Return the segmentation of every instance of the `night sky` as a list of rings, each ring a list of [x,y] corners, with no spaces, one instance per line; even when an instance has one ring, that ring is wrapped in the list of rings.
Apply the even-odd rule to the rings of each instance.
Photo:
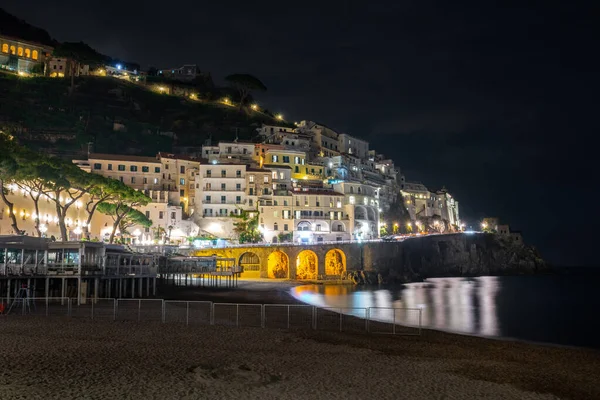
[[[0,6],[28,22],[45,29],[59,41],[84,41],[104,54],[140,63],[144,67],[170,68],[189,62],[212,74],[218,84],[229,73],[252,73],[268,86],[267,94],[257,96],[261,104],[293,121],[308,119],[371,141],[371,147],[394,159],[409,181],[421,181],[431,189],[447,187],[461,203],[461,216],[474,225],[482,216],[495,216],[524,232],[525,240],[537,246],[548,261],[564,265],[597,265],[594,232],[600,228],[596,204],[600,200],[595,162],[598,121],[598,33],[591,5],[546,1],[530,7],[520,3],[436,1],[187,1],[164,2],[0,1]]]

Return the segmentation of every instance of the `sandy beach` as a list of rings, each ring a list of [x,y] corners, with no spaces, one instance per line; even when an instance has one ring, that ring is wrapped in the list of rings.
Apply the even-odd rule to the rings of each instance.
[[[211,326],[188,327],[172,324],[108,322],[54,318],[0,318],[0,341],[4,349],[0,353],[0,399],[308,399],[557,399],[600,399],[600,388],[596,380],[600,373],[600,353],[590,350],[561,348],[492,340],[427,331],[422,337],[398,337],[305,331],[293,332],[273,330]]]
[[[195,325],[100,321],[59,317],[46,318],[9,316],[0,318],[0,341],[4,349],[0,352],[0,399],[331,399],[600,399],[600,385],[596,382],[600,372],[600,352],[588,349],[577,349],[488,339],[424,330],[422,336],[371,335],[320,331],[283,331],[271,329]],[[202,288],[164,286],[159,297],[177,299],[267,303],[298,303],[288,293],[294,282],[245,281],[236,289],[207,290]]]

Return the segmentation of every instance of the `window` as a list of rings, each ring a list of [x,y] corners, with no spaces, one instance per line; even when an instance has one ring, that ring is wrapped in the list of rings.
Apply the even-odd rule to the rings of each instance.
[[[145,173],[149,172],[149,167],[147,166],[143,166],[142,168],[142,172],[147,172]]]
[[[181,174],[185,174],[185,166],[181,166],[180,168],[180,172]]]
[[[297,166],[295,166],[295,173],[299,173],[299,167]]]
[[[2,52],[4,53],[8,53],[9,51],[8,44],[4,43],[2,46]]]
[[[171,212],[171,219],[176,219],[176,212]]]
[[[237,170],[236,173],[236,177],[239,177],[237,178],[241,177],[241,170]]]
[[[226,204],[226,196],[221,196],[221,204]]]
[[[124,183],[124,179],[121,175],[119,178],[119,180],[123,183]]]
[[[266,175],[265,174],[263,181],[265,183],[269,183],[269,177]]]
[[[254,183],[254,175],[250,175],[249,177],[249,181],[250,183]]]
[[[163,219],[164,215],[164,212],[163,211],[159,211],[159,219]]]
[[[276,219],[278,216],[278,211],[276,210],[273,211],[273,215]]]
[[[37,60],[38,58],[38,52],[37,50],[33,50],[32,55],[32,59]]]
[[[155,173],[160,173],[160,167],[155,167]]]
[[[282,158],[284,163],[289,163],[290,161],[290,160],[289,156],[283,156]]]
[[[263,195],[267,195],[269,194],[269,190],[268,188],[264,188],[263,191]]]
[[[242,184],[238,183],[236,185],[236,190],[239,190],[237,191],[241,190],[241,185]]]
[[[16,47],[14,46],[10,46],[10,54],[15,55],[16,55]]]
[[[210,204],[211,202],[211,196],[209,195],[208,194],[205,198],[205,203]]]
[[[221,185],[221,190],[226,190],[226,185],[227,184],[223,183]]]
[[[168,170],[169,168],[169,164],[165,164],[165,169]]]
[[[253,201],[251,198],[249,201],[249,206],[253,206]]]
[[[153,182],[154,184],[158,184],[158,178],[154,178]]]
[[[226,170],[222,170],[221,173],[221,177],[226,177],[227,173],[226,175]]]
[[[147,184],[148,182],[147,183],[147,178],[144,177],[143,180],[143,184]]]
[[[125,165],[118,165],[118,170],[121,171],[125,171]]]
[[[150,218],[150,211],[146,211],[145,214],[146,218]]]
[[[206,171],[206,177],[211,177],[211,170],[210,169]]]
[[[276,155],[272,155],[272,162],[278,162],[278,156]]]
[[[17,55],[22,57],[23,55],[23,49],[22,47],[18,47],[18,53]]]
[[[278,229],[278,224],[276,223],[274,223],[274,230],[277,231]]]
[[[137,172],[137,166],[133,165],[130,167],[129,166],[129,170],[132,172]]]
[[[254,188],[249,188],[249,195],[254,195]]]
[[[305,165],[305,160],[303,157],[301,160],[301,164],[304,165]]]
[[[185,196],[185,192],[184,189],[180,189],[180,196]]]
[[[236,204],[241,204],[241,196],[236,196]]]
[[[185,179],[184,178],[180,178],[180,185],[185,185]]]
[[[280,180],[284,180],[284,173],[282,172],[280,172],[279,178]]]
[[[316,227],[316,231],[321,231],[321,224],[317,224]]]
[[[299,164],[300,162],[300,157],[296,156],[295,158],[294,156],[294,162],[295,164]]]
[[[25,50],[25,57],[27,58],[31,58],[31,50],[27,48]]]
[[[354,196],[350,196],[349,199],[349,203],[353,205],[354,203],[355,205],[355,198]]]
[[[135,177],[131,177],[131,183],[134,184],[135,184]]]
[[[94,166],[94,170],[101,170],[102,166],[103,165],[99,163],[95,163]]]
[[[288,231],[288,224],[284,224],[283,230],[286,231]]]
[[[108,164],[107,167],[108,170],[111,171],[113,170],[112,164]]]

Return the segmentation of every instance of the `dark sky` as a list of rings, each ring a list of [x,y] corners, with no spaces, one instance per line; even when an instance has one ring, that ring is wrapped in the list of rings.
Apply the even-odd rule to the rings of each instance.
[[[460,200],[463,217],[469,222],[484,216],[497,216],[516,229],[523,229],[526,240],[536,245],[550,262],[573,265],[597,265],[594,233],[599,227],[597,204],[600,200],[595,162],[598,138],[598,40],[597,15],[589,3],[540,1],[536,2],[379,1],[203,1],[145,2],[0,0],[0,7],[46,30],[60,41],[85,41],[103,54],[164,68],[195,62],[219,81],[229,73],[250,73],[259,77],[270,90],[257,98],[273,112],[282,112],[288,120],[310,119],[371,141],[371,147],[393,158],[410,181],[421,181],[434,190],[444,185]]]

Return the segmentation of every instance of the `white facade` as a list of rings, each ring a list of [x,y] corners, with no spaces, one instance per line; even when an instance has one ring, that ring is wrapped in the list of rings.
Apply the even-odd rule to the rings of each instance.
[[[369,152],[369,144],[368,142],[346,134],[340,134],[338,137],[338,144],[340,152],[350,154],[362,159],[367,159]]]
[[[293,199],[292,207],[294,219],[294,225],[293,240],[297,243],[315,243],[333,241],[351,240],[351,226],[347,212],[343,207],[344,195],[333,191],[306,189],[300,189],[292,191]]]

